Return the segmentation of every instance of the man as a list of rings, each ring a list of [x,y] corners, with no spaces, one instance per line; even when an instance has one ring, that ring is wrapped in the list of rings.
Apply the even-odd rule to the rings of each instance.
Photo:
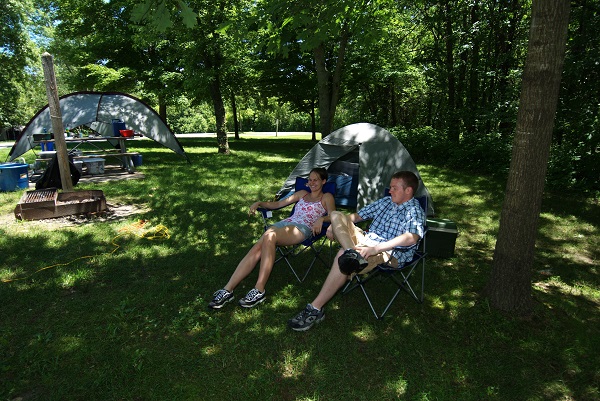
[[[288,325],[295,331],[306,331],[324,318],[324,306],[354,274],[365,274],[384,262],[397,266],[402,263],[412,260],[415,248],[401,249],[396,247],[409,247],[416,244],[423,235],[425,214],[414,195],[418,187],[418,179],[414,173],[407,171],[400,171],[393,174],[390,184],[390,195],[363,208],[357,213],[346,215],[338,211],[331,213],[331,234],[328,230],[328,236],[340,243],[341,247],[335,258],[331,269],[317,297],[302,311],[289,321]],[[353,224],[365,220],[372,220],[367,234]]]

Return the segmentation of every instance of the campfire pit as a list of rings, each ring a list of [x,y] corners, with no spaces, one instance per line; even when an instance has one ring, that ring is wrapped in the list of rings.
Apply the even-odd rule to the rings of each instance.
[[[16,218],[22,220],[37,220],[53,218],[76,214],[91,213],[96,213],[105,211],[107,207],[103,191],[99,190],[90,190],[59,193],[56,188],[31,191],[27,191],[23,196],[15,208],[14,213]]]

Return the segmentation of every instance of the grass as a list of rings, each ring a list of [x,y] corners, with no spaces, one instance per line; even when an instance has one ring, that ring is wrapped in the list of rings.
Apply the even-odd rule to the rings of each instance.
[[[268,301],[249,311],[230,305],[217,313],[205,308],[214,291],[224,285],[235,266],[262,231],[258,217],[247,217],[247,208],[253,201],[270,199],[299,160],[314,144],[307,139],[279,137],[231,140],[232,156],[217,155],[215,138],[181,138],[192,164],[152,141],[140,141],[134,150],[142,152],[144,179],[80,185],[76,189],[102,189],[109,203],[145,206],[149,211],[120,220],[65,226],[44,222],[19,222],[10,217],[23,192],[0,193],[0,280],[0,300],[0,400],[197,400],[220,399],[329,400],[595,400],[600,399],[600,288],[598,276],[600,210],[597,201],[561,194],[546,194],[543,206],[531,289],[537,305],[533,319],[519,320],[493,311],[481,294],[489,273],[505,184],[490,178],[429,165],[418,166],[433,197],[438,216],[454,220],[460,229],[454,258],[427,260],[425,303],[419,305],[403,293],[383,321],[375,320],[359,291],[337,296],[328,304],[325,321],[306,333],[291,332],[285,322],[313,298],[323,282],[327,269],[317,264],[304,284],[298,284],[287,267],[278,264],[268,284]],[[239,296],[251,288],[256,277],[252,274],[235,293]],[[383,303],[391,290],[382,284],[374,302]],[[168,230],[168,238],[155,231],[162,226]],[[0,149],[0,160],[4,160],[8,150]]]

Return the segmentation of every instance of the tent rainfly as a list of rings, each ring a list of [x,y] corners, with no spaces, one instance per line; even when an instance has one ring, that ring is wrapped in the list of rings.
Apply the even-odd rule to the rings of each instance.
[[[152,139],[179,154],[187,158],[185,152],[176,137],[160,116],[155,111],[142,101],[130,95],[116,92],[76,92],[62,96],[59,100],[64,127],[71,129],[86,125],[106,137],[113,137],[113,120],[121,120],[127,128]],[[52,127],[48,105],[45,105],[28,123],[17,139],[9,154],[10,162],[34,147],[34,134],[41,134],[52,131]]]
[[[330,181],[335,181],[337,186],[335,198],[337,206],[355,207],[359,209],[383,196],[384,189],[388,187],[392,174],[401,170],[413,171],[419,179],[419,188],[415,196],[428,196],[428,208],[427,215],[432,216],[434,211],[432,198],[423,182],[415,164],[405,147],[391,134],[386,130],[376,125],[367,123],[358,123],[343,127],[333,132],[321,140],[304,156],[291,173],[277,194],[278,199],[288,196],[293,192],[296,176],[307,177],[313,167],[323,167],[327,169]]]

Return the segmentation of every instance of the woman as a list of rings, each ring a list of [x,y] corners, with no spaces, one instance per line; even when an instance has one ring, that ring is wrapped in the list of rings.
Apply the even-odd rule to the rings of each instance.
[[[219,309],[234,298],[233,291],[242,280],[251,273],[255,266],[260,261],[258,278],[254,287],[239,301],[240,307],[251,308],[265,300],[265,287],[273,267],[276,255],[276,247],[299,244],[314,234],[319,234],[325,221],[330,221],[328,215],[335,210],[335,203],[333,195],[322,191],[323,187],[327,181],[327,171],[323,168],[313,168],[310,173],[307,185],[311,191],[301,190],[282,200],[271,202],[255,202],[250,207],[249,214],[253,215],[259,207],[270,209],[278,209],[297,202],[293,215],[269,227],[257,242],[240,262],[226,285],[214,293],[214,297],[208,306],[214,309]]]

